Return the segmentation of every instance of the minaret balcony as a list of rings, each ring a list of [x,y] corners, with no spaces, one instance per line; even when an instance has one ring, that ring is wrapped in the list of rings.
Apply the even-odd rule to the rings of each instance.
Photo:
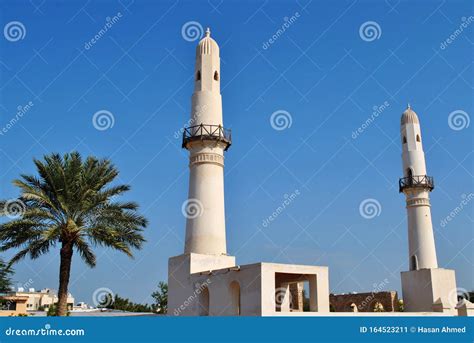
[[[418,188],[422,188],[427,189],[431,192],[434,188],[434,182],[433,177],[425,175],[415,175],[417,176],[412,176],[400,178],[399,183],[399,192],[402,193],[405,189]]]
[[[183,133],[182,148],[186,148],[190,142],[201,141],[212,141],[221,142],[225,144],[225,151],[229,148],[232,142],[231,139],[231,129],[226,129],[221,125],[217,125],[201,124],[185,128]]]

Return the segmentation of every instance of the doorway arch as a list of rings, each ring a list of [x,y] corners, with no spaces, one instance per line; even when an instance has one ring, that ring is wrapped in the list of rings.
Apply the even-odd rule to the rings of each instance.
[[[198,300],[199,312],[200,317],[201,316],[209,316],[209,312],[210,296],[209,290],[207,286],[202,287]]]
[[[230,291],[231,299],[231,314],[235,316],[240,316],[241,314],[241,297],[240,284],[236,281],[232,281],[229,287]]]

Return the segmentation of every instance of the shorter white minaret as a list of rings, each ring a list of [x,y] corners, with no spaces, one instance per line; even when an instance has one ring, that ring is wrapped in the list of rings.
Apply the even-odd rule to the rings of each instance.
[[[403,176],[399,181],[399,191],[405,195],[406,201],[408,228],[408,235],[409,271],[401,273],[403,298],[405,311],[410,312],[444,312],[455,315],[456,295],[456,283],[454,270],[438,268],[438,264],[431,215],[431,208],[429,194],[434,188],[433,178],[427,175],[420,123],[417,114],[408,106],[401,116],[401,131],[403,172]]]
[[[408,104],[408,108],[403,113],[401,119],[401,129],[402,149],[403,171],[404,177],[399,180],[399,191],[404,193],[406,197],[406,203],[408,222],[409,262],[409,270],[416,270],[426,268],[438,268],[437,260],[431,215],[431,208],[429,194],[434,188],[433,178],[427,175],[426,169],[425,156],[422,143],[422,137],[419,120],[417,115]]]

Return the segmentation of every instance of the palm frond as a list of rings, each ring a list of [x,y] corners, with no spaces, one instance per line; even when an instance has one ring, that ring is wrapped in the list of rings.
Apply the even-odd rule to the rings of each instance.
[[[82,258],[85,263],[91,267],[91,268],[96,266],[96,257],[95,255],[88,244],[84,241],[82,237],[78,237],[80,238],[76,239],[74,245],[76,249]]]
[[[86,263],[92,267],[97,263],[90,244],[119,250],[132,257],[132,249],[140,249],[144,241],[143,230],[148,224],[146,218],[138,213],[138,204],[131,202],[120,202],[115,199],[130,190],[130,185],[112,184],[120,172],[108,159],[99,159],[89,156],[84,161],[78,151],[63,155],[55,154],[47,155],[41,160],[34,160],[38,176],[21,174],[20,179],[14,180],[14,185],[18,187],[21,193],[20,198],[26,207],[22,217],[0,224],[0,250],[20,249],[10,263],[16,262],[27,256],[35,258],[49,251],[51,247],[58,243],[74,247]],[[0,201],[0,211],[2,211],[6,201]]]

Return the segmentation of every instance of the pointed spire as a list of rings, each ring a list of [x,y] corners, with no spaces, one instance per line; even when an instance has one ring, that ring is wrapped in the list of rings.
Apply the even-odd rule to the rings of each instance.
[[[407,105],[407,109],[411,109],[411,106],[409,102]]]
[[[206,37],[210,37],[210,34],[211,32],[209,27],[207,27],[205,34]]]

